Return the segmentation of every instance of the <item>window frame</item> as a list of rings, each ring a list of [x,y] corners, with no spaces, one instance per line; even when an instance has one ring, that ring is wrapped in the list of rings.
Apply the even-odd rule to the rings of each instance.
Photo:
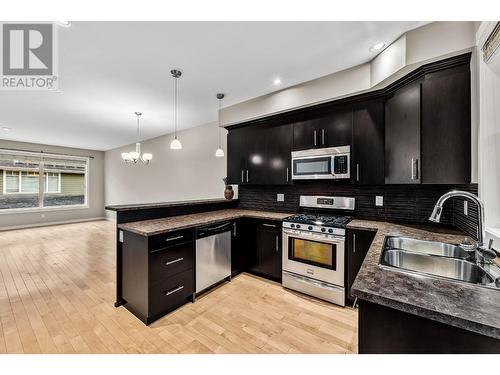
[[[45,174],[44,183],[44,194],[57,194],[61,193],[61,172],[49,172],[45,171],[44,174]],[[48,191],[49,183],[48,184],[49,178],[49,173],[52,174],[56,174],[58,179],[57,187],[57,191]],[[53,177],[55,176],[50,176]]]
[[[35,207],[0,209],[0,215],[4,214],[21,213],[52,211],[58,211],[84,209],[89,209],[89,197],[90,191],[89,187],[90,177],[90,157],[86,156],[80,156],[60,154],[54,154],[42,152],[21,151],[5,149],[0,149],[0,154],[27,156],[40,158],[40,163],[37,172],[39,173],[39,189],[38,195],[39,199],[39,206]],[[44,158],[67,160],[75,160],[85,162],[84,179],[85,186],[84,193],[84,204],[57,206],[43,206],[44,194],[56,194],[49,192],[45,192],[45,177],[40,177],[45,175],[45,173],[59,173],[58,190],[61,191],[61,181],[62,177],[60,172],[48,172],[44,170]],[[3,194],[10,195],[34,194],[32,193],[24,193],[20,192],[16,193],[6,193],[6,175],[5,170],[12,170],[19,171],[19,179],[21,178],[21,170],[8,168],[3,170]],[[21,189],[21,181],[19,180],[19,192]],[[43,186],[40,185],[42,181]]]

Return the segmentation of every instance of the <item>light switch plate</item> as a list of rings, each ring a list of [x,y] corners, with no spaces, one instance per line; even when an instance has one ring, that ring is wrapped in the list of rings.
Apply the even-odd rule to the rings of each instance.
[[[376,196],[375,203],[376,206],[383,206],[383,196]]]
[[[468,201],[464,200],[464,215],[467,216],[468,214]]]
[[[277,201],[280,202],[284,202],[284,194],[282,194],[278,193],[277,196]]]

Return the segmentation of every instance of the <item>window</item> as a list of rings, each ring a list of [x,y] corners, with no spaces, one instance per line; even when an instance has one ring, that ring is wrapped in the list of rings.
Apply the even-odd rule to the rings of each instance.
[[[47,193],[60,193],[61,191],[61,184],[60,186],[61,178],[61,174],[56,172],[46,172],[45,175],[45,181],[44,192]]]
[[[35,153],[0,150],[0,211],[16,209],[33,209],[86,206],[88,200],[87,189],[88,158],[42,154]]]

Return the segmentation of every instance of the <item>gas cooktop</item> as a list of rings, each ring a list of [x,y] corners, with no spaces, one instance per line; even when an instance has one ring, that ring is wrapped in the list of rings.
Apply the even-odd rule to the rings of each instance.
[[[299,224],[321,226],[328,227],[345,228],[347,224],[351,221],[351,217],[345,216],[325,215],[307,214],[299,214],[293,215],[284,219],[284,221]]]

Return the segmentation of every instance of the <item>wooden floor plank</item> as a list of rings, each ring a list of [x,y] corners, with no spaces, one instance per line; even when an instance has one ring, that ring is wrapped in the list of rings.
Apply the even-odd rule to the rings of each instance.
[[[357,352],[357,310],[332,305],[285,289],[279,284],[246,274],[242,274],[197,299],[195,303],[189,303],[147,327],[123,307],[114,308],[115,288],[115,225],[107,221],[92,222],[0,232],[0,353],[353,353]]]

